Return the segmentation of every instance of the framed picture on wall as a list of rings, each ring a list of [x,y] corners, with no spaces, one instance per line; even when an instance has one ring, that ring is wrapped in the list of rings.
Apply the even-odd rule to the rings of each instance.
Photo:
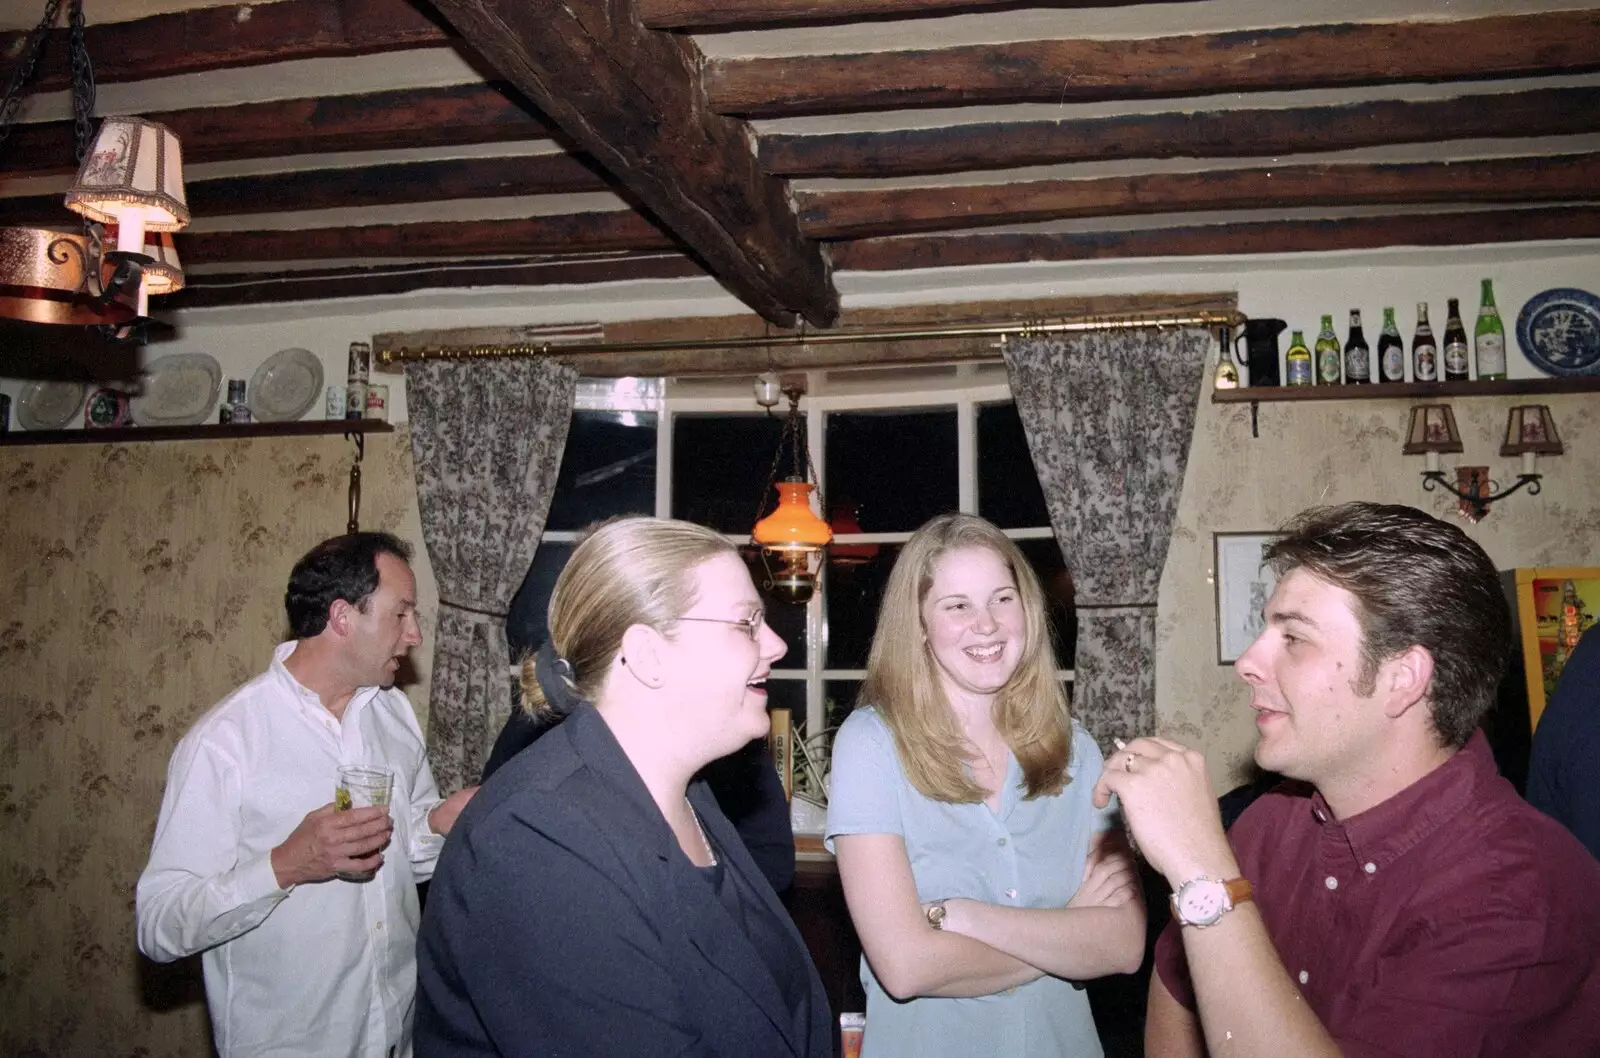
[[[1263,551],[1282,534],[1268,532],[1214,532],[1214,574],[1218,644],[1218,664],[1231,664],[1239,658],[1264,628],[1263,610],[1276,585],[1277,576],[1263,564]]]

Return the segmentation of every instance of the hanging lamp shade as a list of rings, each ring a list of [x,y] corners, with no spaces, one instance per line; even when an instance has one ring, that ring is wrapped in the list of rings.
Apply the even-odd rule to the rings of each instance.
[[[107,117],[64,200],[68,208],[99,222],[123,224],[137,220],[142,230],[165,232],[182,230],[191,220],[185,197],[179,137],[165,126],[139,117]]]
[[[849,566],[863,565],[876,558],[880,550],[879,545],[872,543],[835,544],[830,547],[829,559],[834,565]],[[858,519],[856,505],[848,503],[834,503],[830,527],[835,537],[863,533]]]
[[[98,251],[82,233],[71,233],[44,228],[0,227],[0,317],[32,323],[82,326],[119,325],[131,321],[137,315],[134,295],[131,291],[104,304],[93,304],[86,295],[86,271],[100,261]]]
[[[791,478],[775,485],[779,495],[779,504],[771,514],[757,522],[752,531],[752,538],[765,549],[773,551],[815,551],[827,546],[832,539],[833,534],[830,526],[812,511],[808,497],[816,487],[808,482]]]
[[[169,294],[183,289],[185,282],[172,234],[167,232],[146,233],[144,255],[152,259],[152,263],[143,266],[143,275],[147,293],[153,295]]]

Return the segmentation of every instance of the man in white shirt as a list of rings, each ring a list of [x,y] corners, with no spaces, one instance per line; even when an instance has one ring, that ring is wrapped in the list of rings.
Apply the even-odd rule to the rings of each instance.
[[[408,1058],[411,1050],[419,882],[430,877],[444,838],[476,786],[441,800],[425,756],[422,734],[408,698],[392,686],[402,658],[420,642],[409,546],[390,534],[366,532],[333,538],[312,549],[292,570],[285,601],[293,640],[277,647],[270,667],[203,714],[174,751],[150,859],[136,887],[138,947],[161,963],[202,952],[207,996],[218,1052],[224,1058]],[[332,799],[341,764],[384,768],[393,773],[392,806],[338,810]],[[336,876],[376,870],[370,880],[350,881]]]

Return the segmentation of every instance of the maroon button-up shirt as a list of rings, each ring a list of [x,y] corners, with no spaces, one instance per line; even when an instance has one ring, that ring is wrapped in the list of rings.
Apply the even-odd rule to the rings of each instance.
[[[1600,864],[1562,827],[1526,804],[1498,773],[1481,731],[1448,762],[1398,795],[1348,820],[1336,821],[1319,793],[1287,784],[1260,798],[1238,819],[1228,836],[1280,957],[1311,1007],[1348,1058],[1387,1056],[1398,1058],[1586,1058],[1600,1054]],[[1179,926],[1174,921],[1158,941],[1155,966],[1170,993],[1191,1010],[1195,1005]]]

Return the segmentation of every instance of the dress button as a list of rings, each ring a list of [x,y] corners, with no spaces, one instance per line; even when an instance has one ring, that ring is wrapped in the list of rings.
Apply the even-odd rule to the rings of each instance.
[[[1309,975],[1307,971],[1303,970],[1298,973],[1298,979],[1301,984],[1306,984],[1309,980]]]
[[[1331,875],[1325,878],[1325,886],[1330,890],[1335,890],[1338,886],[1338,882],[1336,878]]]
[[[1369,862],[1364,865],[1364,871],[1370,875],[1376,873],[1377,869],[1376,864],[1372,862]]]

